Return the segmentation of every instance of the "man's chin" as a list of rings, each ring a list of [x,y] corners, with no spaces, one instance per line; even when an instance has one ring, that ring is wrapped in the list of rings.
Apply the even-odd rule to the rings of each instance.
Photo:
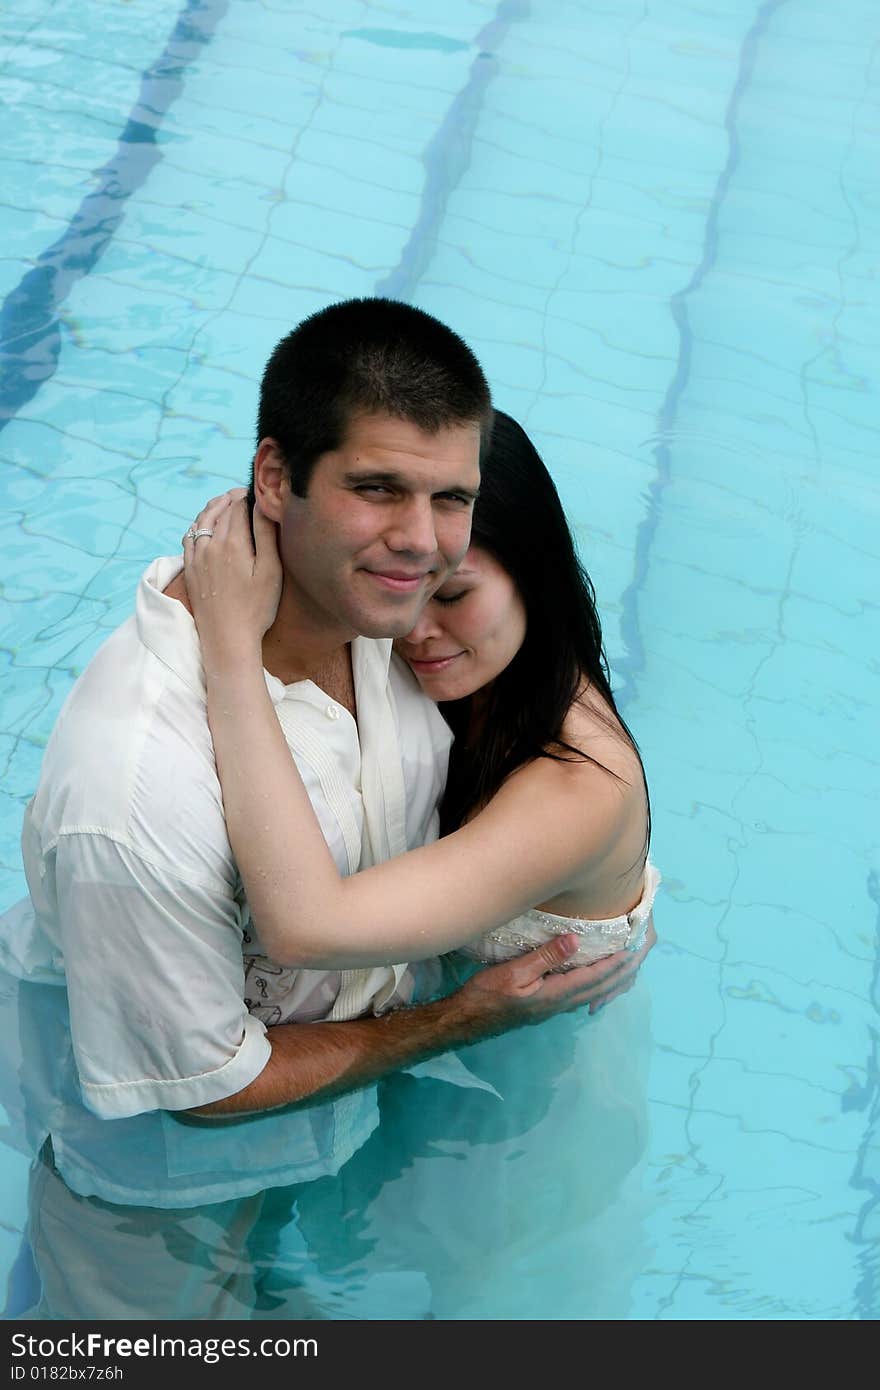
[[[403,638],[413,629],[421,611],[421,605],[406,613],[384,614],[359,614],[352,624],[359,635],[370,638]]]

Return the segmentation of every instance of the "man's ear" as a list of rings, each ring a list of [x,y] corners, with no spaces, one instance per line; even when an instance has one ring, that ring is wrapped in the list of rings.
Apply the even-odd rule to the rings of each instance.
[[[285,459],[279,444],[271,436],[260,440],[254,459],[254,488],[256,500],[263,514],[271,520],[277,523],[281,521],[286,500],[290,492],[290,487]]]

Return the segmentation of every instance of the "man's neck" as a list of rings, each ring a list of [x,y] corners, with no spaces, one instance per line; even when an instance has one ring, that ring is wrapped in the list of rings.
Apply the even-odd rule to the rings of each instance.
[[[286,579],[275,621],[263,636],[262,657],[264,668],[284,684],[292,684],[298,681],[311,680],[331,697],[354,713],[354,694],[350,648],[351,634],[336,630],[302,612]],[[164,589],[165,595],[179,601],[192,614],[182,570]]]
[[[264,636],[262,645],[263,661],[266,670],[286,684],[310,679],[333,695],[328,683],[338,683],[338,672],[343,665],[350,677],[350,643],[354,633],[334,623],[325,614],[314,612],[300,597],[289,579],[285,577],[276,617]]]
[[[295,630],[288,627],[280,627],[277,620],[264,636],[262,649],[264,669],[287,685],[304,680],[311,680],[333,700],[355,713],[355,703],[350,642],[343,642],[330,646],[326,643],[297,644]]]

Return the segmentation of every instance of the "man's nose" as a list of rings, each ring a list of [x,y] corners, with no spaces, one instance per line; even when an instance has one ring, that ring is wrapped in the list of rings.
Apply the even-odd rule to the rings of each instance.
[[[434,554],[438,548],[433,507],[429,498],[411,497],[402,502],[398,507],[392,525],[386,533],[386,542],[391,550],[427,556]]]

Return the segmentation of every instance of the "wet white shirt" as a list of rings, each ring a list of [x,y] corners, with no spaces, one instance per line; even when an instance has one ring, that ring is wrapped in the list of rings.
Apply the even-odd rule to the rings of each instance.
[[[201,657],[193,620],[181,604],[161,592],[180,569],[178,557],[154,561],[139,585],[135,614],[101,648],[68,697],[46,750],[40,783],[24,819],[23,854],[33,907],[9,913],[0,925],[0,962],[20,978],[66,984],[70,1024],[55,1020],[56,1048],[44,1099],[58,1167],[73,1189],[115,1200],[166,1206],[224,1199],[275,1184],[335,1171],[374,1124],[370,1089],[300,1113],[268,1114],[234,1125],[225,1158],[216,1128],[181,1123],[168,1113],[203,1105],[239,1091],[261,1072],[271,1052],[261,1011],[279,1007],[285,1018],[348,1018],[410,1000],[414,978],[406,966],[339,972],[289,971],[247,1010],[244,947],[251,977],[259,953],[227,836],[206,711]],[[344,875],[434,837],[450,741],[447,727],[404,668],[390,661],[390,641],[355,640],[351,651],[359,723],[310,681],[286,686],[267,674],[267,686],[336,863]],[[129,1157],[121,1165],[111,1159],[115,1138]]]

